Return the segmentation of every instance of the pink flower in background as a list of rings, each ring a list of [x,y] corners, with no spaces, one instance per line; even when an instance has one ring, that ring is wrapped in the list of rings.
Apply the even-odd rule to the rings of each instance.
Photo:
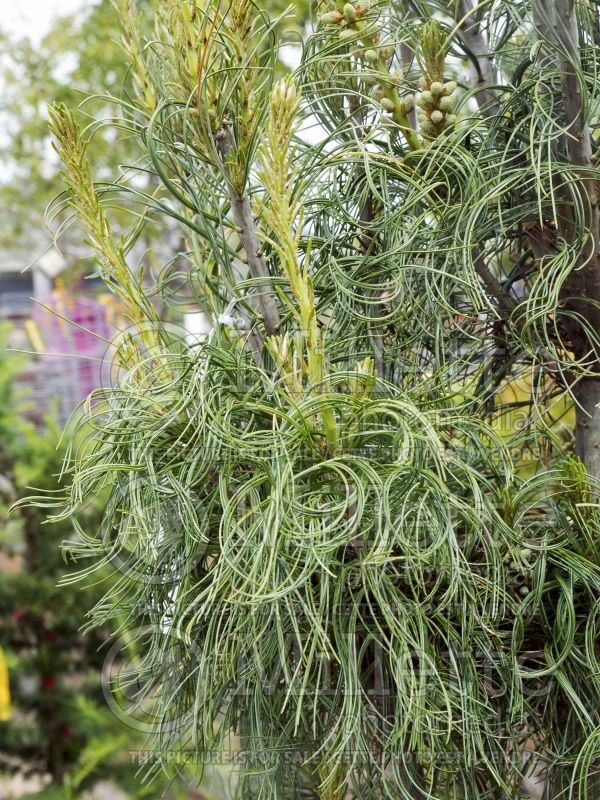
[[[56,290],[46,307],[35,307],[33,319],[39,333],[43,349],[40,359],[39,384],[35,389],[37,404],[50,406],[53,396],[59,399],[59,417],[66,420],[77,404],[102,385],[102,374],[101,365],[107,350],[107,340],[112,338],[114,332],[108,320],[106,306],[94,298],[79,296],[70,296],[63,290]]]

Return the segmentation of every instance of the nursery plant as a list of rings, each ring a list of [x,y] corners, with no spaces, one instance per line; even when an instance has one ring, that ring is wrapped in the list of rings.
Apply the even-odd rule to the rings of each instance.
[[[132,673],[151,713],[155,768],[178,752],[198,765],[237,753],[239,798],[585,798],[600,796],[599,508],[600,464],[600,240],[595,135],[599,118],[600,21],[596,5],[578,0],[348,2],[315,5],[310,35],[297,45],[301,64],[283,79],[275,75],[284,22],[246,0],[165,0],[157,6],[154,31],[137,27],[135,6],[118,4],[131,71],[120,123],[139,144],[140,158],[112,182],[95,183],[85,149],[95,126],[82,131],[62,104],[51,107],[51,125],[64,167],[65,196],[96,255],[99,273],[126,308],[130,327],[107,351],[119,380],[91,397],[82,411],[91,433],[66,455],[67,492],[45,498],[59,520],[71,516],[77,533],[66,547],[86,581],[108,566],[119,575],[89,620],[126,633],[142,655]],[[182,248],[149,288],[142,263],[128,263],[128,250],[143,226],[175,225],[181,228]],[[207,339],[191,345],[171,323],[184,305],[200,308],[213,322]],[[100,492],[110,495],[101,527],[88,526],[78,513]],[[113,205],[132,211],[131,233],[113,235],[110,219]],[[159,190],[145,194],[136,174],[156,176]],[[173,308],[169,324],[157,316],[154,295]]]

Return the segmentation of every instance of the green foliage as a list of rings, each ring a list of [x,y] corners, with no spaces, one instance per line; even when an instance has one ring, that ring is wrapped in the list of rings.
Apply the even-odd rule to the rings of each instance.
[[[3,247],[13,248],[26,245],[29,253],[31,231],[42,228],[42,215],[44,207],[59,191],[57,164],[46,156],[48,137],[46,107],[49,102],[64,102],[75,108],[90,94],[104,95],[120,91],[125,84],[127,68],[122,52],[116,41],[118,28],[116,16],[109,0],[103,0],[81,14],[62,19],[48,32],[39,45],[25,38],[14,42],[6,33],[1,39],[6,56],[1,67],[3,94],[0,106],[6,138],[3,154],[6,162],[6,173],[0,184],[0,196],[6,209],[0,229],[0,242]],[[116,127],[104,135],[103,131],[94,137],[93,151],[95,164],[111,173],[118,169],[115,147]],[[105,99],[93,103],[95,109],[111,114]],[[85,113],[77,114],[80,120],[86,120]],[[126,144],[121,143],[121,155],[126,149]]]
[[[0,586],[0,646],[9,664],[12,714],[0,724],[0,749],[10,765],[18,762],[24,769],[52,775],[53,781],[39,796],[73,800],[107,772],[120,787],[131,791],[131,798],[160,794],[168,783],[162,775],[140,788],[135,766],[130,763],[129,752],[144,748],[144,739],[123,724],[105,704],[99,675],[105,658],[106,630],[96,629],[84,636],[80,631],[86,619],[86,608],[100,600],[111,581],[110,574],[99,575],[94,585],[56,588],[69,569],[61,551],[61,543],[72,534],[72,523],[47,525],[45,509],[20,505],[9,518],[7,505],[27,495],[34,485],[39,491],[55,492],[67,444],[57,445],[61,432],[50,415],[42,432],[23,419],[13,383],[23,360],[0,350],[0,423],[2,434],[0,497],[0,553],[5,559]],[[82,513],[81,523],[98,530],[102,504],[90,504]]]
[[[72,108],[80,124],[88,124],[94,115],[102,117],[102,126],[94,125],[90,147],[96,171],[107,176],[115,175],[123,161],[136,161],[137,143],[120,130],[120,122],[109,100],[109,96],[128,97],[134,94],[136,67],[135,35],[132,29],[119,30],[119,18],[125,22],[129,0],[103,0],[88,5],[76,14],[59,18],[39,44],[27,38],[14,39],[0,28],[0,43],[5,54],[0,73],[3,89],[0,111],[4,129],[3,156],[6,162],[5,176],[0,177],[0,197],[5,210],[0,226],[0,244],[5,248],[30,250],[31,230],[42,230],[43,208],[61,191],[56,160],[48,156],[48,122],[46,108],[49,103],[63,103]],[[143,30],[151,29],[155,2],[143,2],[137,10],[136,23]],[[307,3],[298,5],[299,16],[293,19],[301,31],[308,14]],[[286,4],[268,2],[271,12],[278,5],[277,15],[284,15]],[[282,35],[289,36],[289,26],[280,25]],[[65,221],[59,216],[53,223],[58,227]],[[70,244],[76,244],[79,233],[71,237]],[[120,45],[123,40],[127,45],[125,52]],[[298,33],[289,39],[298,42]]]
[[[552,410],[598,377],[596,169],[585,151],[598,114],[598,24],[582,2],[564,26],[544,27],[538,2],[483,4],[476,14],[464,3],[351,4],[321,8],[295,77],[275,81],[277,24],[245,0],[222,4],[170,0],[161,7],[154,36],[129,46],[138,101],[124,104],[126,122],[148,152],[143,165],[161,184],[144,198],[148,215],[165,215],[180,224],[186,248],[165,269],[157,294],[176,276],[215,323],[206,343],[187,349],[149,312],[138,265],[125,277],[104,217],[104,194],[92,186],[83,137],[66,108],[51,113],[73,208],[82,214],[110,281],[140,315],[118,356],[123,371],[117,387],[90,399],[83,439],[66,454],[66,494],[42,501],[56,507],[55,520],[80,519],[68,551],[86,578],[119,562],[119,579],[92,611],[93,621],[128,629],[139,658],[135,673],[152,685],[158,751],[181,749],[202,757],[238,741],[245,758],[237,793],[242,798],[319,798],[517,798],[532,768],[540,771],[550,797],[580,796],[594,791],[592,762],[598,755],[599,470],[587,447],[585,464],[567,452],[555,431]],[[100,535],[79,516],[81,507],[102,493],[109,495]],[[142,192],[123,181],[110,187],[139,202]],[[577,115],[565,92],[574,83],[584,101]],[[465,80],[460,58],[478,68],[473,89]],[[519,379],[527,390],[515,403],[504,399]],[[524,452],[537,460],[528,474],[519,469]],[[578,447],[589,436],[578,420]]]
[[[21,365],[21,358],[4,355],[0,362],[2,425],[2,536],[0,540],[4,557],[18,558],[17,568],[3,575],[0,587],[0,643],[10,662],[12,696],[15,708],[12,720],[0,726],[0,740],[3,751],[28,759],[45,770],[49,769],[59,774],[77,751],[79,738],[70,708],[70,693],[61,682],[74,667],[84,673],[102,663],[97,653],[98,636],[89,637],[87,652],[77,632],[82,622],[81,590],[56,596],[56,581],[65,567],[59,549],[60,539],[65,536],[65,526],[55,531],[43,526],[44,514],[40,509],[24,508],[17,517],[7,518],[7,505],[27,492],[31,482],[49,491],[54,490],[64,451],[56,449],[57,427],[51,424],[45,434],[40,434],[19,416],[21,410],[13,389],[13,381]]]

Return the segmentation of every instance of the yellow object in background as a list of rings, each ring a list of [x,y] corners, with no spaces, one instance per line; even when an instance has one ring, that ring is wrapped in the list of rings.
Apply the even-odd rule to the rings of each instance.
[[[5,656],[1,648],[0,649],[0,722],[7,721],[10,717],[10,694],[8,669]]]
[[[545,426],[558,436],[562,430],[575,430],[575,408],[572,400],[567,391],[560,392],[550,377],[545,376],[541,382],[541,386],[536,387],[533,370],[529,369],[519,375],[509,378],[496,392],[496,401],[498,406],[505,407],[503,414],[509,423],[507,427],[510,435],[527,425]],[[539,399],[537,409],[538,414],[533,414],[533,402],[536,395]],[[526,404],[532,404],[529,409]]]
[[[25,320],[24,326],[27,334],[36,352],[42,354],[45,352],[45,348],[41,334],[37,325],[32,319]]]

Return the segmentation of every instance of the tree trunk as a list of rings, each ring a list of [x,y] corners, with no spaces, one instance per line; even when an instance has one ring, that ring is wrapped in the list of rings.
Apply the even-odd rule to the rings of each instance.
[[[576,442],[575,449],[578,456],[583,462],[591,476],[600,479],[600,409],[598,405],[600,401],[600,378],[588,378],[581,381],[575,388],[574,394],[577,402],[576,413]]]
[[[560,76],[565,128],[560,147],[580,178],[581,206],[580,212],[581,220],[588,232],[578,263],[574,263],[561,291],[561,301],[565,307],[582,319],[580,352],[575,351],[577,358],[583,357],[589,363],[589,352],[594,354],[594,375],[580,380],[574,387],[574,396],[576,403],[576,436],[575,451],[592,477],[600,479],[600,410],[596,407],[600,400],[600,257],[598,249],[600,241],[599,193],[594,173],[594,146],[590,128],[586,121],[587,90],[581,76],[582,69],[581,50],[583,44],[578,25],[576,4],[571,0],[537,0],[533,3],[534,21],[542,40],[552,43],[552,51]],[[567,193],[558,227],[563,238],[569,241],[576,231],[577,209],[570,209],[574,199]],[[563,191],[559,188],[556,193],[560,197]]]

